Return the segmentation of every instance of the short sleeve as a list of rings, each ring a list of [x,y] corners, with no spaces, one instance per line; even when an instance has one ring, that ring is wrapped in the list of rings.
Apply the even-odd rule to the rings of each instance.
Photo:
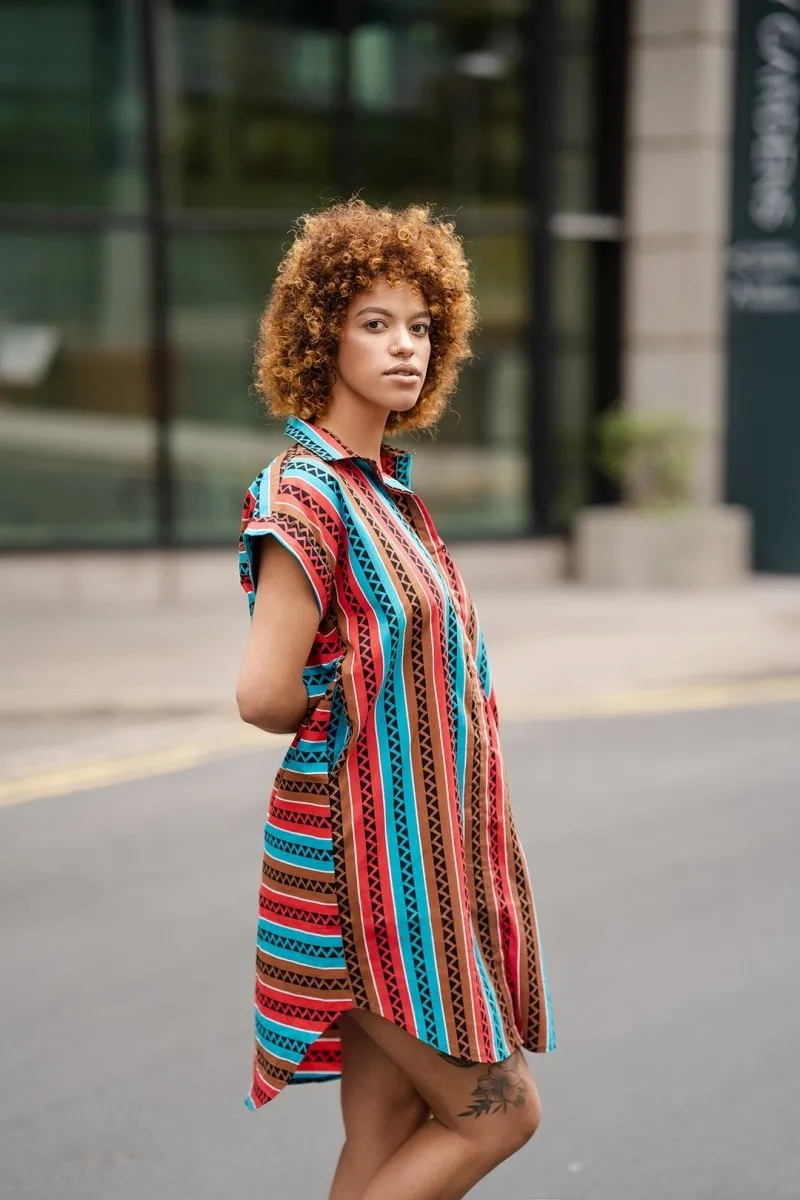
[[[313,459],[300,455],[282,455],[260,473],[244,494],[239,549],[239,571],[241,585],[247,595],[251,616],[254,609],[258,566],[258,538],[272,536],[290,551],[303,568],[316,598],[322,620],[332,599],[341,534],[335,483],[330,469]]]

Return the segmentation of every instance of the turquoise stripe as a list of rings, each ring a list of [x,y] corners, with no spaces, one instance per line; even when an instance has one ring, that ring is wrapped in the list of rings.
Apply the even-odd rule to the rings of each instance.
[[[454,709],[456,724],[454,734],[457,749],[456,762],[459,810],[463,835],[465,827],[464,806],[467,785],[467,749],[468,741],[466,695],[466,668],[464,652],[465,637],[458,615],[454,613],[458,644],[457,664],[455,678],[449,680],[455,699]]]
[[[254,1021],[256,1040],[263,1048],[280,1056],[296,1066],[304,1057],[317,1034],[278,1025],[266,1018],[256,1008]]]
[[[303,669],[302,676],[303,682],[306,689],[312,697],[323,695],[336,676],[340,664],[344,656],[340,654],[329,663],[308,666]]]
[[[319,464],[309,462],[299,457],[286,464],[283,474],[283,482],[296,480],[304,484],[312,491],[326,500],[335,513],[339,506],[337,491],[331,485],[335,475],[332,468],[326,467],[327,478],[324,480],[320,478],[317,469]],[[313,470],[308,470],[310,465]]]
[[[480,681],[487,699],[491,691],[492,685],[492,675],[486,646],[482,630],[479,623],[477,625],[477,635],[476,658]]]
[[[343,453],[327,442],[316,430],[313,425],[297,417],[293,417],[288,419],[284,427],[284,431],[287,437],[297,440],[301,444],[316,451],[324,458],[335,461],[344,457]]]
[[[545,1007],[548,1032],[547,1051],[550,1052],[556,1049],[556,1036],[552,1010],[552,1006],[545,960],[541,950],[541,945],[540,943],[539,954],[541,971],[545,996]]]
[[[264,928],[260,919],[258,923],[257,941],[260,947],[277,957],[295,964],[333,970],[342,970],[346,965],[340,939],[337,946],[317,948],[321,951],[315,954],[311,944],[307,950],[293,944],[300,939],[286,935],[276,935],[272,929]]]
[[[265,841],[277,839],[290,842],[300,848],[305,848],[315,851],[326,850],[332,847],[332,838],[330,834],[322,834],[318,836],[287,831],[272,824],[268,820],[264,827],[264,833]]]
[[[326,750],[325,743],[308,743],[314,750],[316,761],[305,761],[297,757],[294,747],[288,750],[282,762],[282,766],[292,770],[295,774],[312,775],[326,774],[327,770]]]
[[[271,842],[265,841],[265,851],[277,861],[286,865],[304,867],[330,875],[334,872],[333,854],[311,857],[301,849],[296,852],[282,847],[278,847]]]
[[[342,945],[341,934],[337,932],[329,933],[323,933],[317,930],[307,931],[290,928],[280,922],[261,917],[258,925],[266,932],[272,931],[280,937],[290,937],[295,940],[304,941],[310,945],[317,944],[321,947],[330,947],[336,944]]]
[[[497,1058],[505,1058],[512,1052],[506,1040],[501,1021],[499,1003],[495,989],[488,975],[482,953],[473,929],[472,936],[474,954],[482,981],[490,1014],[494,1045],[494,1050]]]
[[[285,1024],[277,1022],[256,1010],[256,1018],[265,1032],[275,1034],[281,1037],[287,1037],[304,1043],[308,1046],[314,1043],[320,1035],[321,1031],[297,1029],[290,1024]]]
[[[252,546],[253,539],[257,537],[273,537],[288,551],[292,554],[308,578],[321,616],[323,616],[321,602],[316,589],[316,583],[303,560],[291,540],[278,527],[266,527],[262,529],[243,534],[243,541],[247,551],[249,567],[251,574],[251,578],[254,578],[254,556]],[[256,603],[253,598],[253,608]]]

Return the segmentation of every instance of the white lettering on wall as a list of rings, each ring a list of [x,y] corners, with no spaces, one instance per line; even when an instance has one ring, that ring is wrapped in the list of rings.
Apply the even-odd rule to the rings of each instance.
[[[756,92],[751,124],[755,135],[751,146],[751,161],[753,172],[749,209],[752,222],[767,234],[791,229],[797,217],[797,206],[794,194],[798,173],[798,140],[800,136],[800,18],[791,14],[800,11],[800,0],[775,0],[785,11],[777,11],[763,18],[756,28],[757,52],[764,65],[756,70]]]
[[[729,289],[731,302],[738,311],[751,313],[792,314],[800,313],[800,249],[791,240],[742,240],[729,248]]]

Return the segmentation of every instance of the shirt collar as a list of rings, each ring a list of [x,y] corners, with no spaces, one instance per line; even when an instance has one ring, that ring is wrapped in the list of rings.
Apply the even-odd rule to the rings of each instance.
[[[284,431],[287,437],[329,462],[350,460],[370,463],[380,469],[381,474],[404,489],[410,490],[412,454],[385,443],[381,444],[381,458],[379,464],[358,454],[343,443],[329,431],[320,426],[293,416],[286,423]]]

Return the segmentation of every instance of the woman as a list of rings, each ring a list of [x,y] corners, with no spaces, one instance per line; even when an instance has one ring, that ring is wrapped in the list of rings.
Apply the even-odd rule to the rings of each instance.
[[[285,416],[292,445],[261,472],[245,496],[240,551],[241,582],[249,597],[253,622],[236,693],[242,719],[262,729],[295,735],[274,782],[265,829],[257,956],[255,1077],[246,1104],[257,1109],[288,1084],[340,1077],[345,1139],[329,1200],[455,1200],[529,1139],[540,1121],[539,1097],[519,1048],[545,1052],[555,1047],[547,985],[526,864],[510,812],[498,738],[495,698],[483,637],[463,580],[410,481],[410,456],[382,442],[386,433],[434,426],[453,390],[475,318],[468,268],[453,229],[416,206],[397,213],[353,201],[306,218],[278,273],[257,349],[257,381],[273,415]]]

